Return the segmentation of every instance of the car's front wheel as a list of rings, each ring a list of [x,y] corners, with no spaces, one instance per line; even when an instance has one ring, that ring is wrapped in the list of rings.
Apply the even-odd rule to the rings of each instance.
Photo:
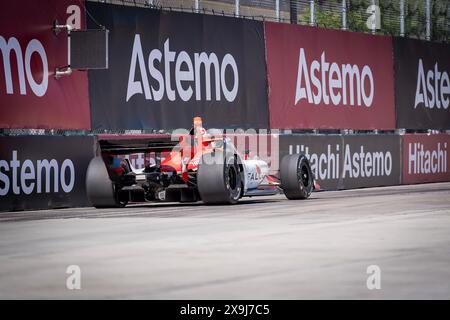
[[[314,180],[310,164],[308,160],[304,154],[294,154],[283,157],[280,167],[281,188],[282,188],[286,197],[291,200],[302,199],[306,199],[310,196],[314,186]]]

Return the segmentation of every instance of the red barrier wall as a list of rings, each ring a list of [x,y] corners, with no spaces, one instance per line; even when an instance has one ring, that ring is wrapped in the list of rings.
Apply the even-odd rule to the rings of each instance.
[[[271,128],[318,128],[389,129],[395,128],[394,89],[392,46],[392,38],[364,34],[277,23],[265,23],[266,51],[268,74],[270,122]]]
[[[53,32],[53,22],[57,19],[60,24],[78,24],[80,28],[85,28],[85,13],[82,6],[85,1],[67,0],[50,0],[46,1],[23,0],[19,1],[0,1],[0,10],[2,17],[0,21],[0,89],[0,128],[43,128],[66,129],[90,129],[90,116],[87,77],[87,72],[74,71],[72,75],[56,80],[54,75],[56,67],[63,67],[67,65],[67,32],[62,30],[57,36]]]
[[[408,134],[403,137],[403,184],[410,184],[428,182],[435,182],[450,181],[450,168],[448,155],[448,151],[450,147],[450,134],[429,135],[425,134]]]

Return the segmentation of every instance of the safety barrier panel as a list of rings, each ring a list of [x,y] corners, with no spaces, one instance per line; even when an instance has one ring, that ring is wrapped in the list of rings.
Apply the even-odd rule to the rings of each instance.
[[[393,42],[394,54],[397,122],[397,128],[416,129],[450,129],[450,50],[450,45],[400,38],[394,38]]]
[[[425,134],[407,134],[402,138],[403,150],[403,184],[450,181],[450,170],[448,150],[450,149],[450,134],[444,134],[429,135]]]
[[[408,134],[404,135],[384,134],[330,135],[312,135],[306,134],[256,135],[248,134],[228,134],[242,156],[252,158],[256,156],[268,162],[271,174],[276,174],[283,156],[295,153],[304,153],[310,161],[315,178],[321,190],[336,190],[418,183],[450,181],[450,169],[448,157],[448,150],[450,146],[450,134],[429,135],[425,134]],[[88,206],[85,191],[85,174],[89,162],[98,150],[97,138],[72,136],[66,137],[34,136],[0,137],[0,211],[23,210],[82,206]],[[134,167],[141,168],[150,160],[143,154],[128,155]]]
[[[204,123],[209,127],[268,128],[266,75],[263,26],[262,22],[224,17],[176,12],[171,13],[150,9],[143,9],[95,3],[87,3],[87,9],[97,19],[88,23],[89,28],[99,27],[95,23],[100,23],[110,30],[109,55],[109,70],[89,70],[89,81],[92,121],[92,129],[163,129],[190,128],[193,116],[202,116]]]
[[[67,35],[64,30],[57,35],[52,31],[54,20],[61,24],[70,24],[78,28],[85,28],[85,14],[81,7],[82,2],[74,0],[54,0],[44,1],[23,0],[19,1],[1,1],[0,6],[1,17],[0,22],[0,48],[1,52],[0,83],[0,128],[25,128],[70,129],[90,129],[90,119],[87,72],[73,71],[70,77],[55,79],[55,69],[67,66],[68,61],[67,46]]]
[[[268,22],[265,25],[269,95],[270,127],[278,128],[306,129],[310,128],[337,129],[343,128],[360,129],[395,129],[395,123],[392,46],[391,38],[371,35]]]
[[[321,189],[328,190],[349,189],[367,187],[395,185],[400,184],[401,168],[400,135],[378,135],[369,134],[365,135],[280,135],[280,160],[285,154],[304,153],[309,159],[316,179]]]
[[[22,137],[0,137],[0,211],[25,210],[84,206],[88,205],[85,188],[85,175],[89,162],[94,156],[94,137],[81,137],[77,136],[65,137],[35,136],[24,136]]]

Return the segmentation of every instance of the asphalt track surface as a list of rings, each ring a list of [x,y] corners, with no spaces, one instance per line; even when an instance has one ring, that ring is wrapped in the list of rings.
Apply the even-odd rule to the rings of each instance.
[[[26,212],[0,213],[0,298],[33,298],[82,299],[90,298],[175,299],[394,299],[403,298],[450,299],[450,182],[420,185],[388,187],[331,192],[317,192],[307,201],[288,201],[282,196],[245,199],[235,206],[205,206],[201,204],[155,204],[135,205],[121,209],[106,209],[82,208]],[[81,290],[67,290],[66,285],[66,267],[77,264],[81,270]],[[369,265],[377,265],[381,271],[381,289],[368,290],[366,283]]]

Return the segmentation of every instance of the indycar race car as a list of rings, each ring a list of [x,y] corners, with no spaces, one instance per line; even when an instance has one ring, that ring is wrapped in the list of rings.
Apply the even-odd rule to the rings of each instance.
[[[282,191],[288,199],[308,199],[314,187],[314,181],[309,161],[304,154],[287,155],[282,159],[278,176],[269,174],[269,165],[261,159],[249,159],[239,153],[229,138],[208,134],[202,126],[202,119],[196,116],[193,129],[187,135],[180,135],[176,140],[172,137],[160,135],[118,138],[114,136],[99,137],[100,155],[92,159],[86,172],[86,188],[89,201],[95,207],[122,207],[131,202],[147,202],[164,201],[189,202],[202,201],[206,204],[236,204],[240,198],[264,195],[274,195]],[[122,155],[134,153],[154,154],[154,161],[140,169],[134,168],[129,160]]]

